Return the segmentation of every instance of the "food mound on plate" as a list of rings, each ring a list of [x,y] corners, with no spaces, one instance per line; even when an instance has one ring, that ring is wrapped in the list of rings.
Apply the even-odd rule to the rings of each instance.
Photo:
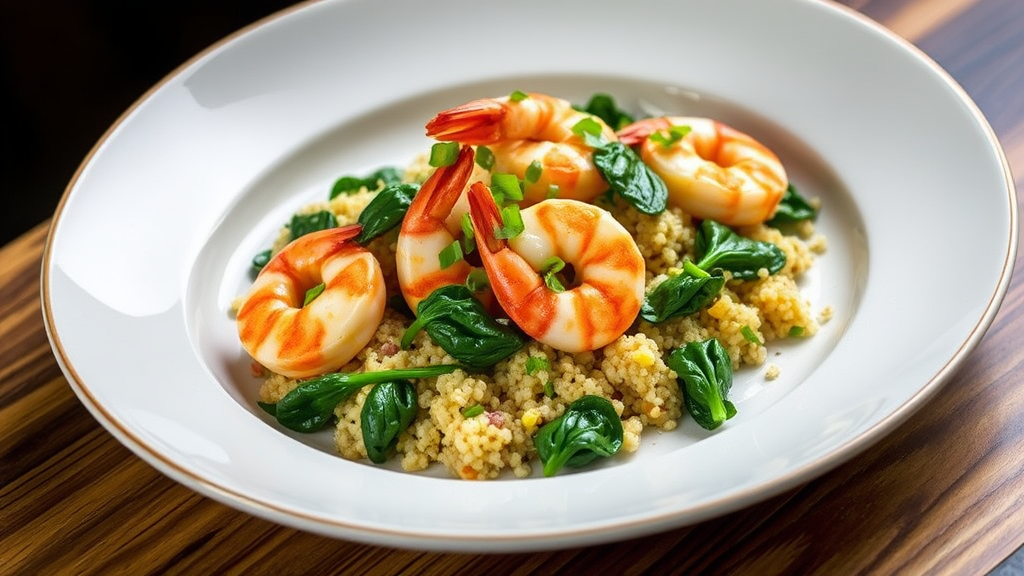
[[[333,426],[336,449],[345,458],[381,464],[394,460],[406,471],[420,471],[440,462],[455,478],[474,479],[533,475],[535,465],[546,477],[637,450],[645,429],[672,430],[686,417],[712,432],[737,414],[729,396],[734,371],[761,366],[764,380],[779,378],[779,369],[766,361],[769,342],[812,337],[831,313],[827,306],[814,315],[797,282],[825,249],[825,239],[814,230],[819,204],[798,194],[777,155],[751,136],[714,119],[677,116],[633,118],[607,94],[596,94],[583,106],[546,94],[515,92],[507,96],[477,99],[440,112],[426,123],[427,135],[438,141],[405,168],[384,167],[368,175],[339,177],[325,200],[305,207],[283,226],[272,247],[253,258],[255,281],[234,306],[240,341],[261,381],[260,404],[284,428],[311,433]]]

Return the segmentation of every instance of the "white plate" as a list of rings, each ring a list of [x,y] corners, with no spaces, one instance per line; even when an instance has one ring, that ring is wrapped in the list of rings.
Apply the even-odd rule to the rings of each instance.
[[[111,433],[157,469],[204,495],[264,518],[318,533],[371,543],[438,550],[515,551],[573,546],[633,537],[695,522],[739,508],[816,477],[875,442],[928,400],[982,337],[1006,291],[1016,247],[1017,213],[1009,170],[993,133],[970,99],[944,72],[914,48],[846,8],[807,0],[638,0],[611,8],[584,1],[487,3],[465,0],[414,2],[350,0],[313,3],[269,19],[209,49],[160,83],[118,121],[81,166],[58,209],[46,249],[42,287],[47,329],[58,360],[79,398]],[[408,474],[338,458],[323,435],[302,438],[280,430],[254,403],[256,388],[226,309],[247,281],[246,264],[299,205],[325,196],[335,177],[403,163],[428,146],[422,125],[437,111],[476,97],[506,94],[516,89],[546,91],[580,103],[594,91],[608,91],[627,108],[713,115],[756,135],[779,152],[800,192],[824,200],[819,229],[829,236],[829,250],[802,285],[816,308],[831,304],[837,315],[813,338],[796,346],[769,349],[783,376],[768,384],[758,369],[739,373],[734,389],[740,414],[714,434],[686,425],[671,433],[648,433],[641,451],[582,472],[544,478],[473,483],[446,478],[446,473]]]

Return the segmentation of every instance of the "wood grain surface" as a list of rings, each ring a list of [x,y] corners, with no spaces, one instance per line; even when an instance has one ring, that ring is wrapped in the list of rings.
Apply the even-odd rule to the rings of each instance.
[[[48,221],[0,249],[0,574],[542,574],[568,571],[607,574],[985,574],[1024,544],[1024,287],[1018,273],[990,330],[938,395],[896,431],[859,456],[807,484],[738,512],[666,533],[602,546],[528,554],[486,555],[431,553],[383,548],[330,539],[273,524],[219,504],[163,476],[108,434],[78,401],[58,367],[46,338],[39,300],[40,265]],[[1024,172],[1024,2],[1017,0],[850,0],[844,2],[918,45],[956,78],[988,117],[1002,143],[1021,191]]]

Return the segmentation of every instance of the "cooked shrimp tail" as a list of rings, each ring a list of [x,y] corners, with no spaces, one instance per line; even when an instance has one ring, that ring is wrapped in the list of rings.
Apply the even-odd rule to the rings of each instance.
[[[473,145],[482,145],[496,143],[504,138],[504,120],[508,113],[508,107],[494,99],[478,99],[439,113],[426,124],[427,135],[442,141],[453,141]]]

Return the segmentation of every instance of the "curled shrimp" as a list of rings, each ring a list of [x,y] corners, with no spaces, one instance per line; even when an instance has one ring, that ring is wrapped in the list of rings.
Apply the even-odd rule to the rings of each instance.
[[[502,226],[500,212],[489,190],[483,183],[477,182],[470,187],[469,202],[479,252],[495,297],[510,318],[531,337],[561,351],[578,352],[600,348],[622,335],[633,323],[641,306],[645,284],[645,263],[631,235],[606,211],[592,204],[570,199],[549,199],[522,210],[523,232],[508,240],[496,239],[494,231]],[[561,291],[550,288],[541,275],[556,256],[572,270],[574,278]]]
[[[351,360],[371,340],[383,317],[386,301],[384,278],[375,256],[354,242],[362,227],[357,224],[309,233],[292,241],[271,258],[258,275],[237,314],[237,326],[243,348],[259,363],[274,372],[293,378],[309,377],[335,371]],[[305,304],[310,289],[316,290],[322,284],[322,291]]]
[[[619,131],[618,136],[623,143],[631,146],[639,144],[641,157],[666,183],[670,202],[699,218],[714,220],[727,225],[748,225],[762,222],[772,217],[788,185],[786,172],[777,156],[765,146],[750,136],[715,120],[690,117],[657,117],[637,121]],[[669,131],[674,127],[689,127],[689,132],[674,141]],[[668,135],[664,140],[648,137],[657,132]]]
[[[463,145],[454,164],[437,168],[423,184],[414,198],[402,222],[396,246],[396,269],[401,291],[410,309],[415,312],[419,302],[437,288],[447,285],[464,283],[473,268],[466,260],[461,259],[443,268],[438,255],[461,236],[461,217],[468,212],[468,206],[463,202],[464,192],[475,170],[473,148]]]
[[[493,173],[512,173],[524,182],[524,203],[532,204],[549,197],[569,198],[590,201],[607,190],[609,186],[593,162],[591,149],[572,129],[580,120],[591,118],[600,124],[604,138],[609,141],[617,140],[615,132],[597,117],[574,109],[568,101],[547,95],[532,93],[522,98],[505,97],[478,99],[439,113],[426,124],[427,135],[442,141],[453,141],[476,146],[487,146],[494,155]],[[541,170],[536,181],[528,182],[527,171],[535,161]]]

